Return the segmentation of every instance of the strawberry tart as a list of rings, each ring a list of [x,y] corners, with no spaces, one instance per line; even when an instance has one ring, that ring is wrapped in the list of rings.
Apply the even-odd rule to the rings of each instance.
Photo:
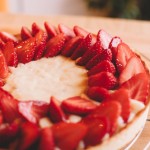
[[[128,146],[131,141],[136,137],[143,128],[146,120],[149,102],[149,73],[144,63],[138,55],[119,37],[115,36],[113,37],[103,30],[99,30],[97,34],[91,33],[78,26],[74,26],[72,29],[60,23],[57,28],[45,21],[43,30],[34,22],[31,29],[23,26],[20,33],[15,35],[0,30],[0,149],[23,150],[78,150],[89,149],[96,150],[105,149],[109,150],[114,149],[122,149]]]

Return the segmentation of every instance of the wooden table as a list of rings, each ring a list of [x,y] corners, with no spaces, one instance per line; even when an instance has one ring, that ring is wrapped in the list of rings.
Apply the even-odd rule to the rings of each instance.
[[[77,16],[29,16],[6,14],[0,13],[0,28],[1,30],[10,31],[10,27],[12,28],[11,32],[15,32],[13,33],[19,32],[19,30],[23,25],[29,27],[31,27],[32,22],[37,22],[41,27],[43,26],[43,22],[46,21],[50,22],[56,25],[59,23],[63,23],[67,25],[68,26],[72,27],[77,24],[78,25],[86,29],[91,32],[96,33],[97,33],[99,29],[103,29],[115,36],[116,35],[122,37],[122,40],[126,42],[132,47],[137,50],[142,54],[147,57],[150,61],[150,22],[146,21],[133,21],[117,19],[103,18],[97,17]],[[131,150],[146,150],[150,149],[150,148],[144,149],[146,146],[150,141],[150,112],[144,129],[141,135],[135,143],[131,148]],[[150,68],[150,62],[147,60],[148,67]]]

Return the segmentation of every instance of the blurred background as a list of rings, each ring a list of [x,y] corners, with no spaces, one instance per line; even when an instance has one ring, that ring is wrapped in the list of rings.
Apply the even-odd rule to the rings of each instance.
[[[17,13],[21,13],[35,15],[52,15],[50,14],[57,15],[61,14],[68,15],[79,15],[100,16],[111,17],[120,18],[135,19],[146,20],[150,20],[150,0],[0,0],[0,11],[4,12]]]

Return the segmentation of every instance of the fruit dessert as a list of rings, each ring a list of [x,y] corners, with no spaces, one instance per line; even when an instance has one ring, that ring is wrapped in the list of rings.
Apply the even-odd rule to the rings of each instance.
[[[0,148],[4,149],[19,150],[59,150],[75,150],[90,149],[94,150],[107,149],[120,149],[126,147],[137,135],[142,129],[146,120],[149,102],[149,73],[144,63],[138,55],[119,37],[115,36],[113,37],[103,30],[101,30],[96,34],[91,33],[78,26],[74,26],[72,29],[60,23],[57,28],[45,21],[44,28],[39,27],[36,23],[32,23],[32,28],[22,27],[21,32],[15,35],[2,31],[0,33],[0,125]]]

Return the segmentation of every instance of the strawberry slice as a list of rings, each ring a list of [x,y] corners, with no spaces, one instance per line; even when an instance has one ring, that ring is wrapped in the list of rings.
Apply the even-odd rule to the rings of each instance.
[[[30,38],[26,40],[19,43],[15,48],[18,58],[18,60],[20,63],[24,63],[24,64],[29,62],[33,60],[34,54],[35,54],[36,42],[35,38]]]
[[[32,37],[31,31],[26,27],[24,25],[21,29],[21,38],[23,41],[28,39]]]
[[[20,113],[24,118],[32,123],[36,123],[38,122],[40,118],[44,117],[48,114],[49,104],[45,102],[41,101],[25,101],[23,102],[24,101],[18,103],[18,109]]]
[[[46,49],[44,55],[46,57],[52,57],[57,55],[62,52],[60,51],[62,50],[64,45],[66,41],[66,36],[62,33],[59,34],[52,38],[47,42]]]
[[[70,28],[64,25],[64,24],[60,24],[59,23],[58,28],[61,34],[62,33],[63,33],[67,36],[73,38],[71,37],[75,37],[75,35],[74,31]]]
[[[140,73],[132,77],[127,81],[122,84],[121,87],[122,88],[128,89],[130,98],[143,102],[145,104],[147,104],[147,100],[149,91],[149,78],[147,74],[143,73]]]
[[[60,108],[60,103],[56,98],[52,97],[51,98],[51,99],[49,107],[49,112],[50,118],[54,123],[62,121],[66,121],[66,116],[61,107]]]
[[[108,72],[101,72],[97,74],[89,77],[88,84],[90,87],[95,86],[99,86],[110,90],[111,89],[115,88],[117,84],[117,80],[116,78],[112,73]]]
[[[87,126],[82,123],[69,123],[62,122],[55,124],[52,126],[52,130],[54,138],[54,139],[56,146],[62,150],[72,150],[76,149],[79,143],[85,136],[87,132]]]
[[[74,51],[79,45],[81,43],[83,39],[84,38],[80,36],[76,36],[67,41],[62,50],[61,54],[68,57],[71,56]]]
[[[96,55],[86,64],[86,68],[89,69],[93,68],[95,66],[99,63],[104,60],[108,60],[111,61],[112,59],[112,53],[110,49],[105,49],[107,50],[104,50],[100,53]]]
[[[112,39],[111,35],[110,35],[106,32],[103,30],[99,30],[98,34],[97,35],[97,41],[100,41],[101,45],[103,49],[108,49],[109,47],[109,45]]]
[[[36,47],[35,51],[34,60],[37,60],[41,58],[46,47],[46,42],[48,37],[47,36],[46,32],[45,32],[41,30],[35,35],[36,43]]]
[[[34,22],[32,25],[32,35],[35,36],[40,30],[41,32],[41,28],[37,25],[38,24]]]
[[[91,69],[88,71],[88,76],[94,75],[103,71],[110,72],[113,74],[117,73],[116,72],[116,69],[114,65],[111,61],[107,60],[103,60],[105,61],[102,61],[95,66]]]
[[[91,46],[92,36],[93,35],[89,34],[84,38],[84,41],[83,39],[79,46],[75,49],[71,57],[73,60],[77,59],[79,57],[83,56],[86,51],[90,49]]]
[[[144,67],[140,59],[136,56],[132,56],[128,61],[125,67],[122,71],[119,78],[119,83],[121,84],[126,81],[128,80],[135,75],[139,73],[144,73],[146,72]]]
[[[48,36],[49,39],[57,35],[57,32],[55,27],[47,22],[45,22],[44,25],[47,32]]]
[[[117,68],[119,72],[123,72],[122,71],[125,67],[128,61],[131,57],[135,55],[132,51],[127,44],[123,43],[120,43],[117,48],[116,61]]]
[[[65,111],[69,113],[71,113],[79,115],[86,115],[93,111],[97,106],[96,104],[91,101],[87,99],[85,99],[79,96],[75,96],[77,97],[73,97],[63,100],[63,101],[61,105],[64,110]]]
[[[97,41],[91,48],[84,53],[84,54],[77,62],[78,65],[86,65],[92,58],[93,57],[96,55],[101,53],[102,51],[102,49],[99,41]]]
[[[3,49],[3,53],[4,55],[8,66],[12,66],[16,67],[18,65],[18,61],[17,54],[14,47],[14,43],[11,41],[9,42],[7,42],[4,47]]]
[[[84,118],[83,118],[81,122],[88,126],[88,131],[84,139],[84,141],[85,147],[92,146],[96,145],[100,143],[102,139],[105,135],[107,133],[110,131],[110,124],[107,118],[105,117],[96,116],[92,115],[94,116],[88,116]]]
[[[21,133],[18,146],[17,149],[18,150],[26,150],[31,148],[36,142],[38,140],[40,136],[40,132],[38,126],[35,124],[33,124],[29,122],[26,122],[22,124],[21,127]]]
[[[88,116],[94,116],[107,117],[109,122],[110,122],[110,129],[108,133],[111,135],[115,133],[117,129],[117,127],[118,119],[121,113],[121,106],[119,102],[115,101],[108,101],[110,102],[106,101],[108,102],[102,102],[101,105],[100,105]]]
[[[109,91],[105,88],[97,86],[92,86],[94,87],[89,87],[87,91],[87,94],[89,97],[90,98],[97,101],[101,102],[102,101],[108,97],[109,97]]]
[[[1,50],[0,51],[0,78],[2,78],[3,79],[7,77],[9,72],[8,69],[7,63],[5,58]]]
[[[53,136],[52,129],[47,127],[48,128],[43,128],[41,131],[41,135],[39,145],[38,150],[44,150],[42,149],[47,150],[54,150],[55,148],[54,140]]]
[[[78,36],[81,36],[86,37],[89,33],[89,32],[82,28],[78,26],[74,26],[73,31],[74,29],[74,33]]]

